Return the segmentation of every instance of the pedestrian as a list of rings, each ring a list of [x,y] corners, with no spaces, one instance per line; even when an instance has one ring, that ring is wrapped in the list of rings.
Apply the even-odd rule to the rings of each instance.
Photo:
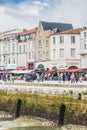
[[[40,77],[39,73],[36,74],[37,78],[38,83],[40,81]]]
[[[66,77],[64,73],[63,74],[63,83],[65,83],[65,79]]]
[[[71,75],[71,83],[74,83],[75,81],[75,74],[73,72]]]
[[[75,78],[76,84],[78,82],[79,78],[78,72],[77,74],[76,72]]]
[[[61,82],[61,78],[62,80],[61,73],[57,73],[57,78],[59,82],[60,84]]]
[[[69,71],[66,75],[66,77],[68,81],[68,84],[71,78],[70,75]]]

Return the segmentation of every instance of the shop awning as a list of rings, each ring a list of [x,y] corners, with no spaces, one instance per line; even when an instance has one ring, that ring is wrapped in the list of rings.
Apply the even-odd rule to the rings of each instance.
[[[33,70],[14,70],[12,71],[11,72],[11,73],[16,74],[27,74],[33,72]]]
[[[20,70],[25,70],[25,68],[19,67],[15,69],[19,71]]]

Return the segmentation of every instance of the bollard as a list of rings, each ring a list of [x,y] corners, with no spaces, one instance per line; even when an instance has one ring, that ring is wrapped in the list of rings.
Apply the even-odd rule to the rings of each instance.
[[[78,93],[78,100],[81,100],[82,95],[80,94],[82,93]]]
[[[18,118],[20,115],[20,111],[21,103],[21,99],[18,99],[16,109],[15,118]]]
[[[66,107],[63,103],[60,108],[59,116],[59,120],[58,125],[60,126],[64,124],[64,115]]]

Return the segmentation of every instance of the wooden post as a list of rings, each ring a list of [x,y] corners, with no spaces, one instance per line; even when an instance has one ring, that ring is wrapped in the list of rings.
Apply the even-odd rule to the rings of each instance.
[[[20,115],[20,111],[21,103],[21,99],[18,99],[16,109],[15,118],[18,118]]]
[[[63,103],[60,108],[59,116],[59,120],[58,125],[60,126],[64,124],[64,115],[66,107]]]

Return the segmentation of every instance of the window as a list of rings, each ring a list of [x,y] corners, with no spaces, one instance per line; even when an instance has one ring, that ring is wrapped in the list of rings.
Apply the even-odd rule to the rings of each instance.
[[[42,51],[38,52],[38,59],[42,59],[42,52],[40,52]]]
[[[8,44],[8,53],[10,53],[10,44]]]
[[[48,50],[46,53],[46,57],[48,60]]]
[[[23,53],[25,53],[25,45],[23,45]]]
[[[13,63],[15,63],[15,58],[13,58]]]
[[[84,37],[86,37],[87,33],[85,31],[84,33]]]
[[[33,38],[32,37],[31,33],[30,35],[29,33],[29,39]]]
[[[32,59],[34,59],[34,52],[32,52]]]
[[[42,33],[41,35],[41,31],[39,31],[39,35],[41,38]]]
[[[10,39],[13,40],[14,40],[14,36],[10,36]]]
[[[48,40],[46,40],[46,47],[48,47]]]
[[[29,41],[29,50],[31,47],[31,43]]]
[[[84,45],[84,49],[85,51],[87,47],[86,46],[86,42]]]
[[[55,44],[55,37],[53,37],[53,44]]]
[[[60,49],[60,57],[64,57],[64,49]]]
[[[41,41],[39,41],[39,48],[43,47],[42,46]]]
[[[64,43],[64,36],[60,36],[60,44],[63,43]]]
[[[10,65],[10,59],[9,57],[8,62]]]
[[[12,44],[12,52],[16,51],[15,50],[15,44]]]
[[[3,46],[3,53],[5,53],[5,46]]]
[[[29,35],[26,35],[26,39],[29,39]]]
[[[53,49],[53,58],[55,58],[55,49]]]
[[[71,57],[75,57],[75,49],[71,49]]]
[[[19,44],[19,53],[21,53],[21,46]]]
[[[31,59],[31,53],[29,51],[29,59]]]
[[[75,36],[71,36],[71,44],[75,43]]]

